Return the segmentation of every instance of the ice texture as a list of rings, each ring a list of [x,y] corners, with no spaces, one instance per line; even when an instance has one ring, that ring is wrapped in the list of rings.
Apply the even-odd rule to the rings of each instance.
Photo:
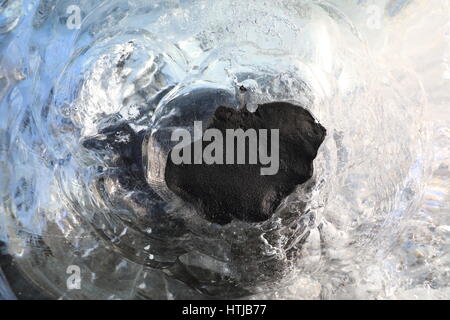
[[[411,298],[449,298],[449,138],[449,90],[448,1],[358,0],[195,1],[185,0],[78,0],[80,26],[72,26],[77,10],[68,10],[74,1],[32,0],[0,1],[0,237],[3,262],[12,258],[16,271],[0,273],[0,297],[9,299],[12,287],[24,279],[32,279],[36,291],[56,299],[173,299],[207,297],[238,297],[324,299],[359,298],[382,299]],[[316,157],[314,177],[287,197],[282,208],[268,220],[257,224],[236,220],[221,226],[196,215],[188,206],[167,196],[157,167],[151,176],[137,177],[133,165],[122,164],[116,147],[150,126],[155,134],[140,138],[152,140],[142,165],[151,167],[166,157],[170,146],[160,144],[158,123],[166,118],[175,119],[179,110],[166,108],[170,101],[203,87],[230,93],[235,108],[247,105],[252,112],[258,104],[284,100],[304,107],[327,129],[327,136]],[[68,286],[69,267],[78,266],[82,273],[80,290]]]

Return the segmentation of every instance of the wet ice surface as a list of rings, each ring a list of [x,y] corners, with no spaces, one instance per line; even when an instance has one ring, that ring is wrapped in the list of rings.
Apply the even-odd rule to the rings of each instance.
[[[225,295],[264,298],[336,299],[343,298],[397,299],[406,298],[450,298],[449,138],[449,1],[280,1],[264,5],[260,2],[206,1],[80,1],[81,29],[68,28],[77,20],[67,10],[71,1],[5,1],[0,1],[0,239],[19,268],[45,292],[55,298],[162,298],[169,299]],[[152,190],[132,190],[112,151],[92,152],[83,147],[81,142],[113,124],[128,123],[136,129],[151,127],[169,100],[197,87],[221,86],[252,106],[276,100],[294,101],[311,111],[327,129],[328,135],[315,161],[315,176],[310,183],[300,187],[268,221],[256,224],[235,221],[224,226],[208,223],[179,202],[162,201],[159,181],[152,184]],[[81,290],[67,289],[68,266],[78,266],[81,271]],[[5,283],[0,288],[0,296],[11,296]],[[236,90],[243,84],[248,89],[244,94]],[[157,163],[158,153],[150,153]]]

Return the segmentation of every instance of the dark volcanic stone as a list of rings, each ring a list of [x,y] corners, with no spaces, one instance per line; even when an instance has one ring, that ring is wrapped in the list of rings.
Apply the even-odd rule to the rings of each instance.
[[[259,106],[256,112],[252,113],[245,109],[237,110],[223,106],[217,108],[208,128],[216,128],[222,132],[224,139],[224,159],[226,159],[225,134],[225,129],[257,129],[279,129],[279,171],[274,175],[261,175],[260,169],[265,167],[258,160],[258,164],[174,164],[169,155],[166,166],[165,177],[168,188],[181,198],[190,203],[207,219],[218,224],[227,224],[234,218],[250,222],[258,222],[267,220],[272,215],[283,199],[293,192],[296,186],[302,184],[312,177],[313,171],[313,161],[326,135],[326,131],[324,127],[317,123],[311,114],[303,108],[286,102],[276,102]],[[203,149],[212,142],[203,142]],[[193,154],[193,142],[190,146]],[[235,143],[235,156],[237,147]]]

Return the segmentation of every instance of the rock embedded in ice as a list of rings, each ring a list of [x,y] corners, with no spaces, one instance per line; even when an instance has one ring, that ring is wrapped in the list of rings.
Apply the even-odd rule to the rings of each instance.
[[[146,135],[143,144],[142,153],[144,170],[147,182],[162,198],[168,201],[174,198],[173,192],[167,188],[165,180],[165,173],[167,161],[171,150],[178,142],[170,140],[174,130],[179,129],[193,130],[193,125],[195,121],[202,121],[206,124],[208,120],[213,116],[216,109],[221,105],[233,106],[238,109],[238,102],[233,92],[219,85],[199,83],[191,85],[185,88],[175,89],[174,92],[167,94],[171,97],[164,98],[159,107],[156,109],[154,114],[155,122]]]
[[[296,186],[302,184],[311,178],[313,174],[313,161],[326,135],[326,131],[305,108],[285,102],[275,102],[258,106],[254,114],[245,109],[238,110],[222,106],[216,109],[214,116],[210,120],[208,129],[216,128],[226,137],[226,129],[255,129],[257,133],[261,129],[279,129],[279,171],[272,175],[261,175],[261,169],[265,167],[258,158],[257,164],[251,164],[247,161],[243,164],[232,164],[204,163],[200,164],[188,163],[175,164],[172,157],[168,157],[165,172],[165,178],[168,188],[184,200],[190,203],[207,219],[215,223],[224,224],[229,223],[233,218],[249,222],[258,222],[267,220],[272,215],[283,199],[293,192]],[[224,159],[229,151],[226,147],[225,138],[223,140]],[[213,142],[203,140],[202,150]],[[188,145],[193,156],[195,142]],[[234,156],[236,156],[238,144],[234,143]],[[258,144],[258,155],[262,145]],[[248,161],[248,151],[245,157]]]

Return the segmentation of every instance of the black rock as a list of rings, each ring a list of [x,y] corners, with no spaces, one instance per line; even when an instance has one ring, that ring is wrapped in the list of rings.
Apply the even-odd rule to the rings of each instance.
[[[270,218],[283,199],[293,192],[297,185],[303,184],[313,176],[313,161],[326,135],[326,129],[317,122],[307,110],[299,106],[284,102],[277,102],[260,105],[256,112],[252,113],[245,109],[238,110],[222,106],[216,109],[214,116],[210,119],[208,129],[214,128],[220,130],[224,138],[224,160],[227,152],[225,145],[226,129],[256,129],[257,133],[259,129],[279,129],[279,171],[273,175],[261,175],[261,168],[267,167],[259,161],[255,164],[188,164],[175,164],[170,156],[167,159],[165,178],[168,188],[182,199],[192,204],[200,214],[210,221],[220,224],[227,224],[234,218],[249,222],[261,222]],[[191,153],[194,154],[194,143],[190,143]],[[203,149],[211,143],[203,141],[202,145]],[[271,149],[269,136],[269,155]],[[235,144],[234,156],[238,145]]]

